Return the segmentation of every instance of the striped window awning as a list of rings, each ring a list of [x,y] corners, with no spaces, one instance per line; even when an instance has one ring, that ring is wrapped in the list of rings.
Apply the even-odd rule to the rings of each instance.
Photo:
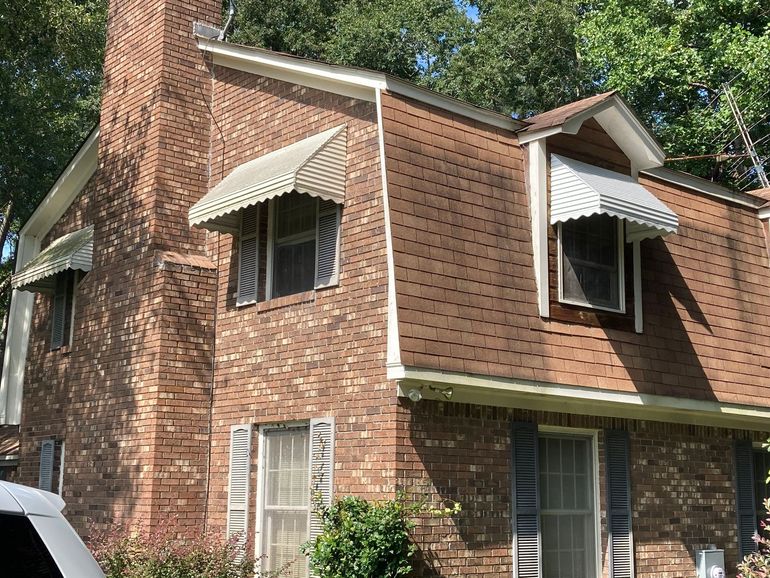
[[[67,270],[80,270],[86,272],[90,271],[92,266],[93,244],[93,226],[89,226],[83,229],[67,234],[57,239],[27,263],[12,277],[12,286],[18,290],[34,292],[54,292],[56,275]]]
[[[189,222],[191,226],[235,234],[239,232],[239,216],[241,210],[266,200],[294,191],[342,204],[344,200],[346,175],[346,126],[343,125],[323,132],[252,160],[237,167],[189,210]]]
[[[676,233],[678,226],[678,218],[676,214],[632,177],[558,155],[551,155],[551,224],[557,223],[598,214],[604,214],[626,220],[626,241],[629,242]]]

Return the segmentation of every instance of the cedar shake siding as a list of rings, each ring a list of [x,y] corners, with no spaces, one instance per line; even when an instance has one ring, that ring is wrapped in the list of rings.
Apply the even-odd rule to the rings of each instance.
[[[767,290],[768,268],[763,229],[755,210],[713,198],[642,175],[641,182],[680,216],[679,234],[641,242],[644,331],[640,335],[633,332],[633,316],[589,314],[564,323],[555,307],[550,318],[539,318],[537,311],[528,205],[524,181],[524,157],[513,136],[391,94],[383,102],[402,363],[406,366],[702,400],[770,406],[770,368],[761,361],[770,346],[770,295]],[[548,149],[621,172],[629,164],[595,122],[586,124],[577,135],[559,135],[549,138]],[[556,282],[555,258],[551,258],[551,284]],[[551,237],[550,254],[555,255],[555,236]]]

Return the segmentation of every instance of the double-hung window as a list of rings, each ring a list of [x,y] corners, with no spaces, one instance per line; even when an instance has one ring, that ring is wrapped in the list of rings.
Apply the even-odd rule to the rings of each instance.
[[[594,215],[558,223],[559,269],[559,297],[562,302],[618,312],[625,312],[623,262],[623,229],[621,220],[605,215]]]
[[[599,557],[598,452],[596,432],[563,429],[539,431],[535,423],[514,423],[512,427],[513,553],[514,576],[539,576],[543,578],[598,578],[601,572]],[[628,433],[616,430],[606,430],[604,434],[604,465],[607,473],[606,492],[607,529],[609,536],[607,555],[611,578],[630,578],[633,574],[633,540],[631,528],[631,501]]]
[[[592,439],[588,437],[553,435],[539,435],[538,444],[540,500],[540,518],[542,537],[543,578],[592,578],[596,576],[597,539],[596,534],[596,508],[594,492],[595,479],[593,458]]]
[[[308,195],[296,193],[286,194],[243,210],[241,215],[238,298],[238,303],[243,304],[295,294],[314,289],[335,285],[338,281],[340,205]]]

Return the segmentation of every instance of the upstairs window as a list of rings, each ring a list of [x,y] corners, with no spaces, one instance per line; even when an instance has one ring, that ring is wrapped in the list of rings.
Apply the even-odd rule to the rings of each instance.
[[[56,276],[54,293],[51,298],[51,336],[50,349],[55,350],[71,345],[74,321],[74,311],[75,291],[78,276],[76,271],[69,270]]]
[[[338,284],[339,236],[341,205],[304,194],[290,193],[245,209],[241,213],[238,289],[238,304],[243,305],[266,299],[277,298]]]
[[[615,218],[605,215],[595,215],[566,221],[558,224],[559,268],[559,300],[565,303],[625,313],[623,261],[623,231],[622,222]]]

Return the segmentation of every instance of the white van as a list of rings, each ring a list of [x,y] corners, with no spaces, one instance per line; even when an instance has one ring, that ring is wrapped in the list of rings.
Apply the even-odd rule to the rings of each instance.
[[[0,575],[15,578],[104,578],[104,574],[80,538],[61,513],[65,503],[60,497],[52,493],[12,483],[0,481],[0,548],[3,560],[0,564]]]

